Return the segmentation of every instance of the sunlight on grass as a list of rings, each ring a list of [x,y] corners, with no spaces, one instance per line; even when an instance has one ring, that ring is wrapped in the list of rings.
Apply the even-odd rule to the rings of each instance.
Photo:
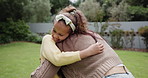
[[[39,52],[40,46],[39,44],[29,43],[22,43],[18,42],[20,43],[13,43],[0,46],[0,70],[1,70],[0,74],[0,78],[29,78],[30,74],[39,64]]]
[[[148,74],[148,67],[147,69],[148,63],[148,53],[141,52],[127,51],[118,50],[116,51],[117,53],[120,57],[129,70],[132,72],[135,77],[136,78],[148,78],[147,72]]]
[[[23,42],[16,42],[18,43],[13,43],[4,45],[0,45],[0,78],[30,78],[30,74],[38,65],[39,67],[39,60],[40,48],[40,44],[31,43]],[[116,50],[117,53],[120,57],[129,70],[132,72],[135,77],[136,78],[148,78],[148,74],[147,76],[148,70],[147,66],[148,64],[148,53],[141,52],[125,51],[120,50]]]

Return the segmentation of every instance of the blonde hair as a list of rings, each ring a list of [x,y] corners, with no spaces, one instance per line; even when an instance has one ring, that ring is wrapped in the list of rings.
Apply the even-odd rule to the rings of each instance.
[[[75,6],[70,5],[60,11],[59,14],[62,14],[66,16],[70,19],[71,19],[71,20],[76,27],[76,31],[75,29],[74,33],[79,34],[85,34],[87,31],[87,23],[88,23],[86,18],[82,12],[74,7]]]

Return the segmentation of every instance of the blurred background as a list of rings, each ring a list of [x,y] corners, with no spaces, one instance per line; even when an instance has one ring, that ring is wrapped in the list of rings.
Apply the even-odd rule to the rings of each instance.
[[[89,22],[88,28],[93,31],[102,35],[113,48],[134,48],[147,49],[148,47],[148,1],[144,0],[1,0],[0,3],[0,13],[1,11],[0,18],[0,43],[4,44],[7,43],[14,41],[27,41],[41,43],[42,36],[43,36],[48,33],[50,33],[50,31],[53,25],[52,21],[53,21],[55,15],[63,8],[69,5],[72,5],[79,9],[84,13],[87,18]]]
[[[0,3],[0,13],[1,11],[0,18],[0,43],[8,43],[14,41],[29,41],[34,42],[41,43],[41,39],[45,34],[50,33],[50,31],[53,25],[52,21],[53,21],[55,15],[63,8],[69,5],[72,5],[79,9],[84,13],[87,18],[89,22],[88,28],[91,30],[96,32],[102,35],[113,48],[137,48],[144,49],[148,48],[148,1],[144,0],[1,0]]]
[[[124,63],[133,74],[137,78],[148,78],[148,68],[147,67],[148,63],[147,58],[148,60],[148,1],[146,0],[0,0],[0,78],[30,78],[30,73],[40,64],[39,59],[40,45],[42,41],[42,37],[46,34],[50,34],[51,29],[53,26],[53,20],[56,14],[63,8],[69,5],[73,5],[74,6],[83,12],[88,20],[88,27],[90,30],[100,34],[117,53],[123,61]]]

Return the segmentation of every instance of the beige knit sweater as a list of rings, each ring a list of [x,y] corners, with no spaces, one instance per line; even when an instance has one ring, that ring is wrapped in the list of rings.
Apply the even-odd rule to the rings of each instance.
[[[105,40],[101,38],[98,34],[95,34],[96,38],[97,36],[97,41],[103,44],[104,46],[104,52],[100,54],[95,55],[87,58],[75,63],[68,65],[65,66],[61,68],[66,78],[99,78],[103,77],[108,70],[117,65],[122,63],[122,62],[118,56],[112,48],[107,44]],[[60,50],[65,51],[73,51],[82,50],[95,43],[95,40],[89,35],[73,35],[62,42],[57,44],[60,49]]]

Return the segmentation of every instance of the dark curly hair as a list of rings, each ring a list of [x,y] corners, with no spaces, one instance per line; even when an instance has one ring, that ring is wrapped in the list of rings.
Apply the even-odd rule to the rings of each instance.
[[[88,22],[86,18],[82,12],[74,7],[75,6],[70,5],[66,7],[59,12],[59,14],[62,14],[66,16],[70,19],[71,19],[71,20],[76,27],[76,28],[73,34],[80,34],[89,35],[93,37],[96,42],[97,42],[97,38],[96,40],[97,37],[95,36],[93,31],[88,30],[87,25],[88,27]],[[98,38],[102,40],[104,38]]]
[[[71,19],[73,23],[76,27],[75,31],[73,32],[76,34],[83,34],[87,32],[87,23],[88,23],[86,18],[82,12],[74,7],[75,6],[70,5],[60,11],[59,14],[62,14],[66,16],[70,19]]]

